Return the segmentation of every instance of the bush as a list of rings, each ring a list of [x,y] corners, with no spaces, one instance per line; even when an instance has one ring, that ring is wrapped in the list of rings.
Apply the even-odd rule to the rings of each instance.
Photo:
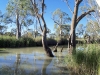
[[[14,38],[16,37],[12,37],[6,36],[8,37],[4,36],[2,37],[0,37],[0,47],[2,48],[6,47],[4,48],[9,47],[9,48],[20,47],[31,47],[38,46],[42,46],[42,37],[38,37],[34,39],[32,38],[27,37],[23,37],[19,39]],[[65,45],[66,43],[66,46],[68,42],[67,39],[62,38],[60,41],[59,39],[57,40],[50,38],[48,38],[47,41],[48,46],[53,46],[57,44],[58,41],[59,43],[59,45]]]
[[[17,40],[16,38],[0,38],[0,46],[1,48],[8,47],[12,48],[17,47],[31,47],[36,46],[35,41],[31,38],[21,38]]]
[[[58,39],[57,42],[59,42],[59,45],[67,45],[68,44],[68,40],[65,38],[60,38],[62,39]]]
[[[53,46],[57,44],[57,41],[51,38],[49,38],[48,37],[47,42],[49,46]]]
[[[38,37],[34,39],[36,44],[36,46],[42,46],[42,37]]]

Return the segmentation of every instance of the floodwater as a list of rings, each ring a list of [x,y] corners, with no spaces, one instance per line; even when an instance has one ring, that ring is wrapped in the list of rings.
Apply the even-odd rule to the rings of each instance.
[[[61,51],[60,53],[60,49],[62,48],[58,48],[59,51],[55,53],[52,53],[56,56],[53,58],[47,57],[42,47],[32,47],[30,48],[8,48],[4,50],[0,50],[0,75],[57,75],[55,74],[60,75],[68,75],[68,71],[64,68],[67,66],[64,62],[64,57],[66,56],[67,52],[67,48],[64,48],[62,53]]]

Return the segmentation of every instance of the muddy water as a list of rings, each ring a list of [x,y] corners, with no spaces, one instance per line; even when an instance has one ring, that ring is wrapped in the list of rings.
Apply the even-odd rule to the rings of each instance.
[[[57,75],[55,74],[60,75],[68,75],[68,72],[64,67],[68,66],[64,63],[64,57],[65,57],[67,53],[67,49],[65,47],[62,53],[61,51],[60,53],[60,49],[62,48],[57,49],[59,50],[57,53],[52,53],[56,56],[53,58],[47,57],[43,49],[41,48],[43,47],[33,47],[29,48],[9,48],[4,50],[0,50],[0,75]]]

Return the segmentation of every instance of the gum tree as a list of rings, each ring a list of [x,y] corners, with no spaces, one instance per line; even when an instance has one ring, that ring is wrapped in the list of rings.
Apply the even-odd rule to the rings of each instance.
[[[72,13],[73,16],[72,17],[71,26],[69,40],[69,41],[68,45],[69,43],[68,48],[75,48],[76,46],[76,34],[75,33],[76,27],[80,21],[81,20],[87,15],[91,13],[92,12],[94,12],[94,10],[87,10],[87,11],[83,13],[79,16],[78,15],[79,6],[83,0],[75,0],[75,2],[74,11],[72,11],[68,3],[68,0],[65,0],[65,1],[67,4]],[[72,53],[75,53],[76,51],[74,49],[70,52]]]
[[[8,4],[7,5],[7,9],[6,7],[7,11],[4,21],[5,19],[5,22],[9,23],[7,24],[11,23],[15,23],[16,25],[16,31],[17,29],[16,33],[17,31],[16,35],[16,39],[19,39],[21,36],[21,29],[22,25],[26,26],[25,25],[33,23],[32,20],[31,20],[27,17],[29,16],[28,13],[30,12],[27,11],[29,8],[30,7],[28,3],[30,2],[27,0],[9,0]]]
[[[54,56],[51,50],[48,46],[47,41],[47,25],[44,18],[44,13],[46,5],[45,6],[44,0],[30,0],[32,4],[34,12],[35,17],[37,18],[39,23],[42,34],[42,42],[43,48],[45,51],[47,55],[47,56],[51,57],[55,57]]]
[[[52,14],[53,17],[52,18],[55,24],[55,28],[58,28],[59,30],[59,35],[61,39],[62,37],[63,26],[64,27],[63,25],[65,25],[69,23],[71,19],[70,18],[68,14],[64,12],[59,9],[56,9]]]

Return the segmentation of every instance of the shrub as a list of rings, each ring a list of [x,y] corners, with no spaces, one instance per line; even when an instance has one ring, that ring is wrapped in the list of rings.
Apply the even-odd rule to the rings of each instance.
[[[51,46],[58,44],[57,43],[57,41],[51,38],[48,38],[47,41],[48,45]]]
[[[35,41],[31,38],[21,38],[17,40],[16,38],[8,37],[10,38],[0,37],[0,46],[1,48],[8,47],[12,48],[17,47],[29,47],[36,46]]]
[[[60,38],[62,39],[58,39],[57,42],[59,42],[59,45],[67,45],[68,44],[68,40],[65,38]]]

